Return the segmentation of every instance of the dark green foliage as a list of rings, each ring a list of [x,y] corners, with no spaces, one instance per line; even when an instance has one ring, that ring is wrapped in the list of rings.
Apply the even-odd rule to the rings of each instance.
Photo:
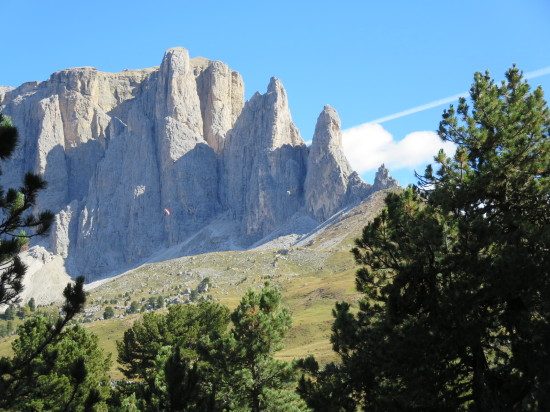
[[[148,410],[169,410],[173,411],[196,410],[210,411],[211,397],[206,391],[200,370],[197,348],[199,340],[211,334],[218,335],[226,331],[229,321],[229,312],[227,308],[216,303],[205,302],[197,305],[174,305],[169,307],[168,313],[162,314],[153,312],[145,313],[142,319],[136,322],[133,327],[126,331],[121,342],[117,342],[118,358],[125,376],[131,379],[141,379],[128,387],[121,388],[125,397],[135,392],[136,404]]]
[[[121,342],[117,342],[118,360],[122,366],[121,371],[129,378],[136,378],[147,379],[155,365],[155,359],[162,346],[179,346],[188,359],[197,359],[196,348],[199,339],[211,333],[221,333],[225,331],[229,322],[229,312],[227,308],[216,303],[209,303],[205,302],[197,305],[174,305],[169,307],[167,314],[145,313],[142,319],[136,322],[133,327],[126,331]]]
[[[106,374],[109,368],[110,360],[104,356],[97,343],[97,337],[91,335],[83,328],[76,326],[68,327],[52,341],[45,345],[47,339],[55,325],[49,320],[40,315],[25,322],[18,330],[19,336],[13,343],[14,358],[10,360],[2,359],[2,372],[11,371],[7,366],[18,367],[18,373],[9,384],[0,401],[0,406],[10,410],[85,411],[83,405],[91,395],[95,398],[95,403],[99,402],[108,390]],[[29,355],[37,353],[32,359]],[[8,383],[3,379],[2,384]]]
[[[8,320],[6,324],[6,331],[9,336],[14,330],[14,328],[12,320]]]
[[[38,175],[26,173],[23,186],[17,189],[10,188],[6,191],[0,187],[0,304],[18,303],[19,295],[22,290],[22,281],[26,268],[17,255],[30,237],[45,234],[53,222],[54,217],[53,213],[46,211],[36,216],[30,213],[35,205],[38,192],[46,187],[46,182]],[[11,156],[18,140],[17,129],[12,125],[10,120],[0,113],[0,159],[5,160]],[[27,234],[25,230],[32,230],[33,234]]]
[[[294,365],[273,359],[273,354],[282,348],[282,341],[290,325],[290,315],[287,309],[281,305],[279,290],[267,285],[261,292],[248,291],[237,308],[231,315],[233,328],[227,331],[230,316],[228,309],[216,303],[202,302],[197,305],[174,305],[169,308],[168,314],[147,313],[125,333],[123,341],[117,343],[122,370],[129,379],[138,379],[132,383],[121,385],[119,393],[113,399],[112,406],[124,410],[122,405],[126,402],[144,410],[155,411],[220,411],[224,410],[281,411],[307,411],[305,403],[294,390],[297,383],[297,378]]]
[[[129,307],[126,312],[129,314],[134,314],[139,312],[139,303],[135,301],[132,301]]]
[[[201,411],[208,412],[216,410],[215,399],[208,390],[209,386],[201,367],[196,360],[190,360],[182,351],[180,346],[165,346],[160,351],[155,360],[155,368],[147,381],[147,386],[134,392],[138,394],[137,404],[141,405],[142,409],[153,411]]]
[[[202,279],[197,288],[198,293],[202,293],[206,292],[211,285],[210,279],[207,277],[203,279]]]
[[[0,113],[0,159],[5,160],[9,158],[12,154],[16,147],[18,140],[18,132],[11,122],[11,120]]]
[[[357,288],[366,295],[355,316],[346,303],[335,306],[332,342],[341,359],[347,393],[367,410],[423,410],[445,411],[467,410],[488,411],[550,410],[550,260],[550,115],[540,87],[532,92],[516,68],[511,68],[502,85],[496,85],[487,74],[477,73],[471,90],[472,108],[461,98],[457,111],[452,107],[444,113],[439,132],[441,139],[458,144],[456,154],[450,159],[441,151],[436,157],[437,171],[429,167],[420,179],[420,187],[387,196],[385,210],[365,228],[353,252],[357,263],[363,266],[357,273]]]
[[[113,318],[115,313],[113,308],[111,306],[107,306],[109,307],[106,307],[104,313],[103,312],[103,317],[104,319],[108,319]]]
[[[18,306],[17,308],[17,312],[16,314],[19,319],[23,319],[25,318],[27,314],[30,314],[24,310],[27,309],[28,312],[29,310],[27,306]]]
[[[202,397],[199,384],[200,380],[200,375],[197,368],[198,364],[194,362],[191,367],[190,361],[181,355],[180,347],[178,345],[165,361],[163,370],[166,384],[167,400],[172,410],[177,411],[191,410],[191,407],[197,408],[202,404],[206,404],[205,400],[196,401]]]
[[[75,345],[74,341],[78,341],[69,331],[63,332],[66,326],[83,307],[85,300],[85,295],[83,289],[84,277],[79,277],[74,284],[68,284],[63,293],[66,302],[62,305],[63,315],[55,323],[40,317],[32,318],[24,324],[20,332],[20,338],[14,344],[15,357],[0,359],[0,408],[11,410],[17,405],[28,403],[39,410],[46,401],[42,397],[48,396],[48,390],[36,385],[35,376],[55,370],[55,364],[63,365],[65,361],[64,354],[60,349],[60,345]],[[71,387],[63,383],[57,388],[65,388],[73,391],[71,397],[77,396],[76,390],[80,388],[80,384]],[[59,374],[66,373],[65,381],[73,379],[66,368],[54,373]],[[46,361],[50,362],[46,368],[40,369]],[[73,401],[67,400],[68,405]],[[49,382],[50,378],[43,378]],[[73,343],[61,343],[67,341]],[[78,379],[73,381],[79,383]]]
[[[63,330],[66,326],[83,307],[85,300],[83,288],[84,278],[80,276],[74,284],[68,284],[63,293],[65,301],[62,307],[63,314],[55,323],[40,317],[30,319],[21,327],[19,339],[14,342],[15,357],[0,359],[0,410],[78,410],[75,406],[87,390],[87,383],[96,377],[96,369],[87,367],[94,363],[86,357],[90,354],[81,352],[98,345],[90,342],[82,330],[77,329]],[[39,176],[27,172],[22,188],[16,189],[0,190],[0,304],[10,304],[9,311],[15,312],[13,303],[18,302],[22,286],[22,281],[26,268],[17,255],[30,237],[45,234],[53,221],[54,215],[48,211],[36,215],[29,214],[35,205],[38,192],[46,187],[46,182]],[[6,159],[11,155],[17,142],[17,133],[7,118],[0,115],[0,159]],[[93,399],[88,397],[84,403],[89,406]],[[99,359],[95,354],[91,354],[90,359]],[[32,230],[33,234],[27,234],[24,229]],[[30,314],[32,306],[25,306]],[[13,325],[8,322],[8,330]],[[98,384],[89,384],[90,388]],[[29,304],[34,306],[34,300]]]
[[[36,310],[36,306],[34,297],[31,297],[29,301],[28,302],[28,306],[31,312],[34,312]]]
[[[157,313],[152,312],[144,314],[142,319],[135,322],[133,326],[124,333],[123,341],[117,342],[118,358],[118,362],[122,365],[121,370],[127,378],[147,377],[154,366],[155,357],[158,351],[164,346],[169,344],[167,336],[168,333],[165,316]]]
[[[294,391],[297,379],[294,365],[273,359],[273,354],[283,348],[282,342],[291,324],[291,317],[287,308],[281,304],[281,295],[277,288],[267,285],[260,291],[248,290],[231,316],[233,327],[228,333],[216,339],[204,341],[202,349],[205,361],[209,364],[209,380],[219,408],[226,410],[249,410],[255,412],[269,410],[303,411],[308,409],[304,403]]]
[[[14,320],[15,318],[16,312],[16,308],[14,304],[10,304],[6,309],[3,316],[7,320]]]
[[[318,363],[311,354],[308,358],[299,360],[297,365],[303,372],[298,384],[297,392],[306,402],[309,407],[315,411],[330,412],[356,412],[356,405],[354,399],[349,395],[350,390],[346,385],[347,376],[340,366],[333,363],[329,363],[322,369],[320,369]]]

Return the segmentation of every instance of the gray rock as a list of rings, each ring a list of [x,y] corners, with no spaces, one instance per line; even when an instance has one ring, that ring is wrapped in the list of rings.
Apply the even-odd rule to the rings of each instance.
[[[221,210],[217,195],[218,187],[218,163],[216,153],[203,138],[203,124],[195,75],[186,50],[181,48],[167,50],[160,68],[156,86],[154,131],[159,159],[160,179],[160,211],[166,208],[172,212],[163,222],[169,246],[182,241],[203,226]]]
[[[386,189],[391,187],[398,186],[398,181],[389,175],[389,171],[383,163],[377,171],[374,182],[373,187],[374,191],[378,191]]]
[[[344,155],[342,145],[341,123],[337,112],[331,107],[326,105],[318,118],[307,163],[307,174],[304,185],[305,191],[305,201],[307,210],[319,221],[324,221],[347,205],[355,204],[366,197],[373,191],[371,186],[364,183],[357,173],[353,171]]]
[[[190,59],[186,49],[176,48],[167,51],[159,67],[106,74],[88,66],[55,72],[47,81],[26,83],[16,88],[0,87],[0,111],[12,117],[22,139],[13,157],[2,165],[4,187],[19,187],[24,172],[33,171],[44,175],[50,186],[38,198],[38,209],[50,208],[57,216],[46,250],[39,249],[55,258],[56,265],[74,276],[82,274],[92,280],[146,261],[209,251],[247,248],[264,239],[271,242],[278,236],[291,236],[328,218],[339,210],[364,198],[371,192],[395,183],[384,170],[379,171],[374,187],[365,184],[349,165],[343,154],[339,119],[335,111],[327,106],[320,115],[311,148],[307,148],[291,118],[286,91],[278,79],[272,78],[265,94],[256,93],[245,105],[242,77],[223,63],[200,58]]]
[[[247,102],[233,129],[229,132],[223,155],[223,169],[221,190],[223,202],[228,208],[233,218],[241,222],[241,232],[250,243],[264,236],[286,221],[303,206],[303,187],[307,154],[307,148],[292,120],[288,106],[287,96],[282,84],[277,78],[271,78],[266,95],[257,93]]]
[[[195,68],[194,72],[197,80],[197,88],[200,99],[201,112],[203,120],[203,134],[204,138],[216,153],[220,153],[223,149],[227,132],[232,129],[244,106],[244,84],[240,74],[230,69],[225,63],[196,58],[191,61]]]

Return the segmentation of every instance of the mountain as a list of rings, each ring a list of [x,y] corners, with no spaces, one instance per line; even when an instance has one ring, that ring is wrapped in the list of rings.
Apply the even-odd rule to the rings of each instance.
[[[291,118],[286,92],[280,80],[272,77],[265,94],[255,93],[249,101],[244,102],[244,85],[240,75],[221,62],[191,57],[183,47],[167,50],[159,67],[106,74],[88,66],[55,72],[47,81],[26,83],[16,88],[0,87],[0,110],[11,117],[20,132],[21,141],[14,156],[2,166],[4,187],[18,187],[25,171],[42,173],[50,186],[39,196],[38,209],[52,209],[57,218],[50,237],[34,244],[26,254],[27,261],[31,263],[30,278],[50,273],[86,276],[88,281],[112,275],[145,262],[216,251],[244,250],[283,238],[289,245],[298,241],[340,210],[356,205],[373,193],[398,184],[382,166],[373,185],[367,184],[352,170],[343,153],[339,116],[333,108],[325,105],[318,119],[311,147],[306,146]]]

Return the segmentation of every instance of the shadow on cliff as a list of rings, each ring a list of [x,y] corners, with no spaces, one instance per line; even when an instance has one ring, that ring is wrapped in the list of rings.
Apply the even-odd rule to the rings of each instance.
[[[46,159],[46,166],[44,172],[44,177],[48,184],[47,189],[39,195],[40,202],[47,208],[57,213],[74,200],[81,201],[85,199],[88,193],[89,183],[96,170],[97,166],[103,157],[105,152],[104,145],[96,140],[90,140],[67,151],[60,145],[56,146],[48,152]]]
[[[193,148],[171,164],[164,167],[160,166],[160,176],[162,206],[170,211],[170,215],[165,218],[166,246],[172,246],[183,241],[204,227],[223,211],[218,190],[218,183],[220,176],[220,161],[213,149],[207,143],[197,143]]]
[[[68,228],[69,245],[66,269],[70,276],[85,275],[89,281],[127,271],[151,260],[163,257],[167,259],[217,251],[241,250],[270,241],[277,237],[293,234],[303,236],[318,223],[306,209],[304,186],[307,170],[308,149],[305,145],[295,146],[288,144],[273,150],[258,151],[234,162],[234,167],[242,167],[243,182],[234,182],[228,187],[222,187],[225,178],[221,175],[223,159],[205,142],[200,142],[176,161],[163,165],[158,159],[160,201],[154,205],[144,205],[145,209],[136,208],[132,213],[142,214],[129,221],[126,236],[119,237],[117,242],[102,242],[102,235],[97,236],[94,241],[98,249],[86,259],[79,259],[93,249],[80,246],[76,243],[80,212],[88,195],[90,181],[109,146],[96,140],[91,140],[66,153],[61,146],[54,148],[49,155],[50,175],[62,158],[67,169],[64,202],[59,199],[62,208],[74,200],[79,201]],[[150,236],[153,224],[150,219],[150,226],[129,227],[144,223],[151,214],[162,214],[165,207],[171,213],[162,218],[163,233],[161,241],[152,245],[142,240]],[[232,189],[239,192],[239,201],[229,205],[226,192]],[[112,220],[125,211],[117,210],[111,214]],[[132,190],[120,187],[120,193],[132,193]],[[160,156],[160,146],[157,140],[157,152],[151,156]],[[118,259],[106,259],[114,254]],[[93,268],[85,263],[95,262]],[[120,205],[129,203],[121,200]]]
[[[224,165],[224,170],[233,167],[240,167],[244,169],[235,175],[242,180],[241,184],[229,181],[229,177],[222,177],[227,187],[221,187],[220,191],[233,219],[239,224],[240,234],[245,244],[251,245],[287,222],[296,213],[304,210],[305,202],[304,184],[307,171],[307,156],[308,150],[305,145],[297,146],[286,144],[273,150],[266,149],[258,151],[252,155],[245,150],[243,154],[244,159],[234,160]]]

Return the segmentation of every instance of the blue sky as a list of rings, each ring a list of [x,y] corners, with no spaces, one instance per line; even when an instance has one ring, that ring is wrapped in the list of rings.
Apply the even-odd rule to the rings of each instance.
[[[414,182],[413,170],[422,171],[439,144],[431,133],[436,129],[445,105],[385,122],[380,125],[351,129],[362,124],[470,90],[474,71],[488,70],[498,80],[514,62],[526,73],[550,67],[550,0],[464,0],[459,2],[425,1],[276,1],[140,1],[2,0],[0,11],[2,18],[0,85],[17,86],[27,81],[45,80],[55,71],[71,67],[90,66],[109,72],[158,66],[167,48],[178,46],[187,47],[192,57],[201,56],[226,62],[244,77],[247,99],[256,91],[265,92],[271,75],[280,78],[287,91],[293,118],[305,141],[311,140],[317,117],[326,103],[339,112],[345,132],[346,151],[367,182],[371,181],[378,163],[385,162],[402,184]],[[530,84],[542,86],[550,95],[550,73],[532,79]]]

